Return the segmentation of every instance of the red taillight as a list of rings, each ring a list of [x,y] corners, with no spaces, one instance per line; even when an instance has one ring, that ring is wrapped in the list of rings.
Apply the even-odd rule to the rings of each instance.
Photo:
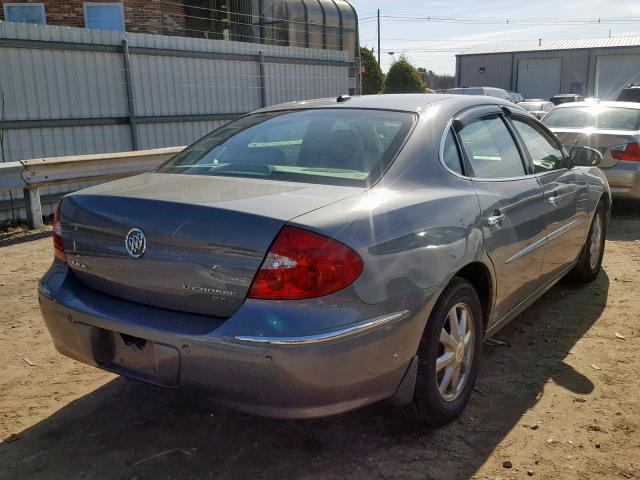
[[[54,212],[53,227],[53,234],[54,256],[58,259],[66,263],[67,261],[66,255],[64,249],[62,237],[62,232],[60,220],[60,207],[59,203]]]
[[[354,250],[339,242],[315,233],[295,227],[284,227],[275,240],[255,277],[248,296],[255,299],[303,299],[323,296],[341,290],[354,282],[360,275],[363,269],[362,259]]]
[[[611,156],[615,159],[619,160],[632,161],[640,161],[640,144],[632,142],[625,145],[619,145],[611,146],[610,149]]]

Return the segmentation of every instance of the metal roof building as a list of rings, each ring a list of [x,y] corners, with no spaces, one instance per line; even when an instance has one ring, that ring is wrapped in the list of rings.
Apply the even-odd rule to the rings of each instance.
[[[456,55],[456,85],[461,87],[484,86],[496,87],[519,92],[526,98],[548,98],[559,93],[574,93],[606,99],[615,99],[623,87],[633,81],[640,81],[640,36],[626,37],[572,40],[502,43],[477,46]]]

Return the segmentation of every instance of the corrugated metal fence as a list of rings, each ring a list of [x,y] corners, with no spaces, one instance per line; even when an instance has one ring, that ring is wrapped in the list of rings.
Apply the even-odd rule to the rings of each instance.
[[[32,158],[136,150],[187,144],[235,117],[261,107],[288,101],[340,95],[354,87],[356,66],[347,61],[347,52],[212,40],[0,22],[0,131],[2,135],[2,162]],[[0,221],[6,220],[8,193],[0,196]],[[20,204],[21,191],[12,195]],[[66,192],[77,186],[63,186]],[[57,193],[53,189],[43,194]]]

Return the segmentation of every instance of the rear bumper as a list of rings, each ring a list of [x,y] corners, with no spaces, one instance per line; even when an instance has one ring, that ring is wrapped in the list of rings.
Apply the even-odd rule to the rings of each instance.
[[[640,162],[621,161],[614,167],[603,170],[610,186],[612,196],[615,198],[623,198],[640,200]]]
[[[256,315],[256,308],[268,309],[268,303],[253,304],[249,301],[232,317],[223,321],[158,309],[121,301],[88,289],[79,284],[62,264],[55,264],[40,282],[40,303],[43,316],[58,351],[76,360],[145,381],[168,387],[191,387],[205,390],[215,402],[255,414],[278,417],[303,418],[331,415],[391,397],[395,394],[416,351],[426,320],[436,298],[436,289],[374,306],[362,305],[356,321],[328,331],[298,332],[294,335],[252,331],[250,335],[240,327],[244,315]],[[319,315],[314,309],[304,310],[298,307],[298,315]],[[354,307],[344,307],[344,314],[353,317]]]

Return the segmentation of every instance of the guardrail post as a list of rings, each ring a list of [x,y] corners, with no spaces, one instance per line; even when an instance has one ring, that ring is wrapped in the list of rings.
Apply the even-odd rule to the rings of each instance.
[[[139,150],[139,144],[135,108],[135,98],[133,88],[132,77],[131,72],[130,57],[127,39],[123,39],[122,42],[123,55],[125,78],[129,115],[129,120],[131,132],[131,137],[133,150]]]
[[[263,51],[259,51],[259,72],[260,88],[261,106],[262,108],[266,107],[266,93],[265,64]]]
[[[33,229],[40,228],[44,226],[42,211],[39,188],[24,188],[23,192],[26,209],[28,226]]]

